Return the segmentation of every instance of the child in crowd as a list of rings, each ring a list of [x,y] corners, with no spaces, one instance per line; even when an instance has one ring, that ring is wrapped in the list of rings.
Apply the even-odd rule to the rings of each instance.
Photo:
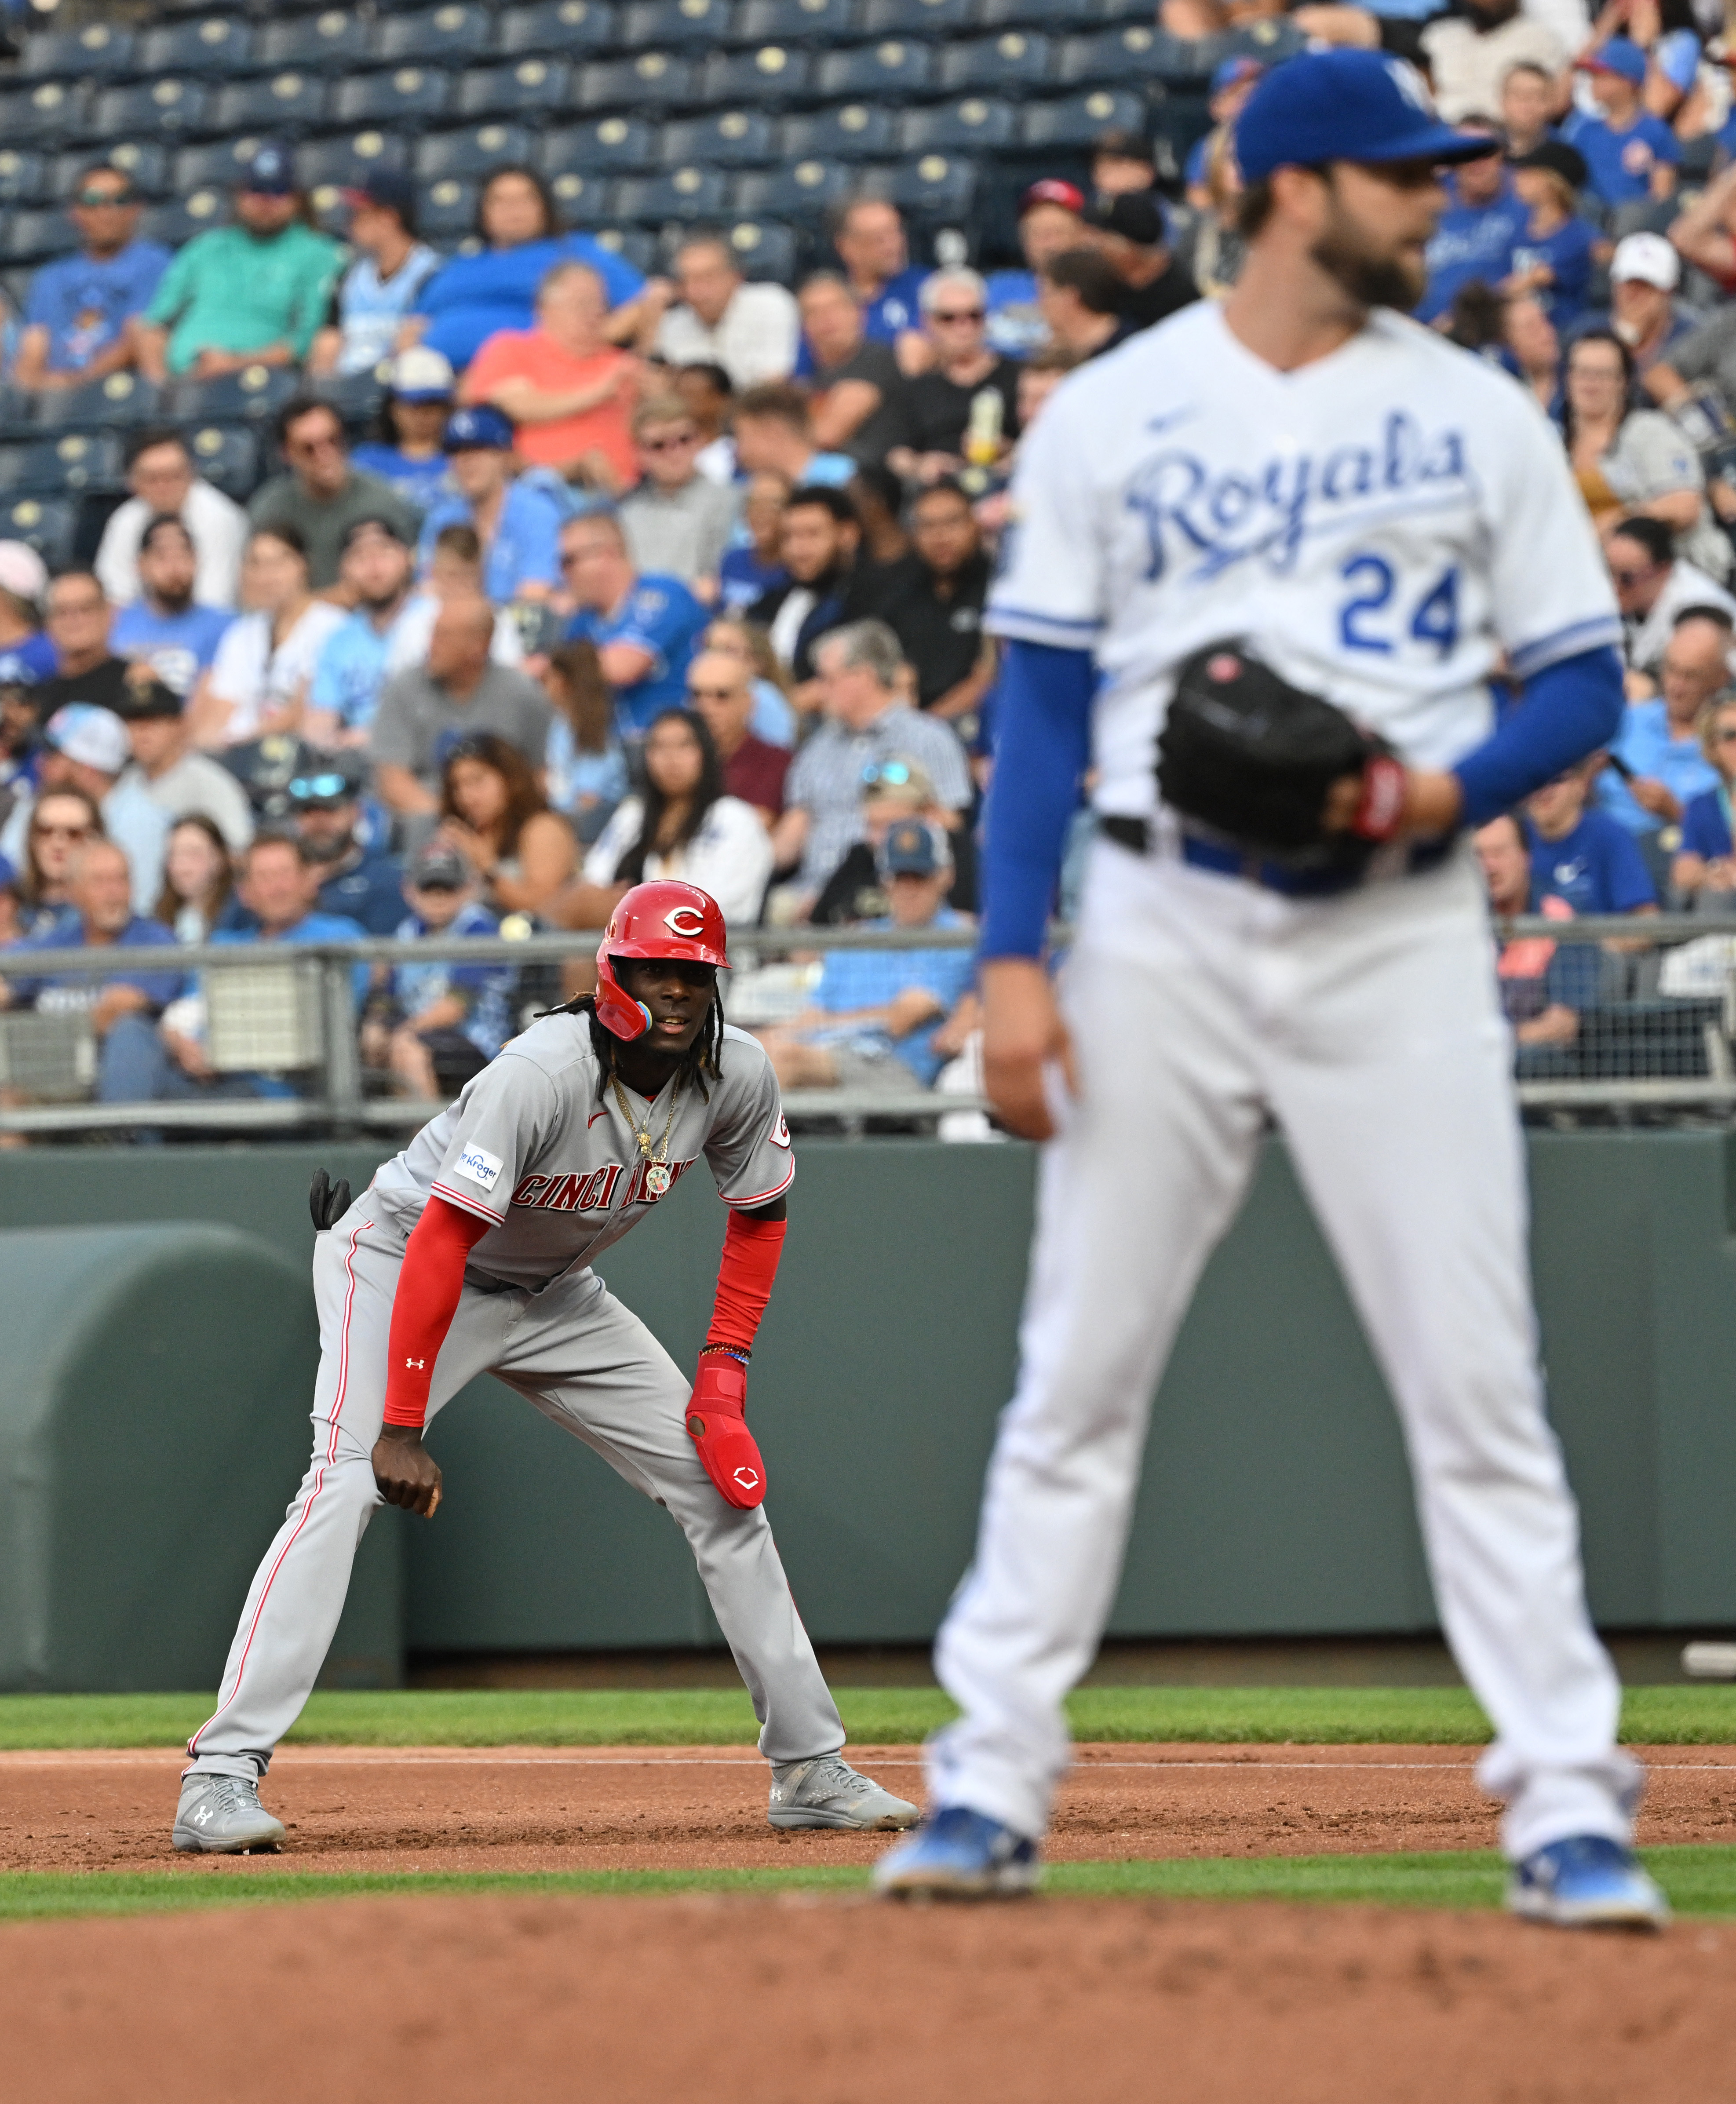
[[[365,1065],[390,1070],[404,1094],[422,1101],[455,1094],[499,1050],[515,1027],[511,1008],[514,973],[485,963],[399,964],[391,970],[390,999],[383,1011],[368,1014],[360,1041]],[[480,904],[471,867],[457,849],[436,839],[410,860],[403,886],[410,912],[395,931],[399,940],[443,935],[493,935],[499,929],[496,916]]]

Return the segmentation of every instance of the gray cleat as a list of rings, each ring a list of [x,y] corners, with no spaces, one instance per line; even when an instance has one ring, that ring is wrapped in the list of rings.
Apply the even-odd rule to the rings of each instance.
[[[839,1755],[829,1754],[774,1767],[769,1810],[770,1824],[781,1829],[823,1828],[890,1831],[911,1828],[919,1822],[918,1808],[897,1798],[849,1766]]]
[[[184,1777],[172,1834],[173,1848],[182,1852],[241,1853],[276,1849],[285,1838],[286,1828],[261,1806],[256,1781],[224,1775],[195,1772]]]

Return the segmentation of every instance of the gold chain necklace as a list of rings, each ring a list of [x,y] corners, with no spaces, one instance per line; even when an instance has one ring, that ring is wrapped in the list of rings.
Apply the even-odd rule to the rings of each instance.
[[[645,1188],[652,1200],[659,1199],[669,1188],[673,1175],[667,1163],[667,1149],[685,1076],[677,1074],[667,1118],[654,1157],[652,1152],[649,1108],[643,1128],[635,1122],[618,1077],[612,1071],[609,1079],[621,1112],[646,1163]]]

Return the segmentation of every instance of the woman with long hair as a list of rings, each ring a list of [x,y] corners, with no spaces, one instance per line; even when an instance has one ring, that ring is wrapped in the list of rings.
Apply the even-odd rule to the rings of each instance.
[[[627,889],[645,880],[680,878],[711,894],[730,922],[751,923],[757,919],[774,865],[770,836],[753,807],[723,792],[721,765],[708,728],[694,711],[670,707],[653,718],[641,751],[645,787],[623,800],[586,858],[582,881],[571,887],[557,903],[551,916],[567,927],[601,926]]]
[[[35,934],[51,923],[69,905],[69,868],[76,854],[88,840],[106,837],[98,805],[81,790],[59,788],[45,791],[38,797],[28,819],[25,862],[16,884],[20,937]]]
[[[443,768],[440,836],[459,850],[475,872],[487,903],[495,912],[542,913],[551,898],[570,882],[578,862],[572,830],[563,818],[551,811],[528,762],[515,746],[493,733],[477,733],[462,739],[449,749]]]
[[[192,945],[205,942],[224,921],[234,898],[234,871],[229,849],[219,827],[204,813],[183,814],[172,827],[165,854],[163,885],[153,913],[155,919],[172,929],[178,941]]]
[[[561,644],[549,653],[542,683],[554,711],[546,749],[545,768],[549,804],[566,817],[582,845],[592,845],[631,786],[625,757],[615,732],[614,701],[592,643],[582,640]]]
[[[305,542],[292,525],[256,528],[247,542],[240,585],[244,611],[229,626],[195,691],[187,714],[194,744],[210,749],[242,743],[270,733],[295,733],[300,729],[306,692],[323,645],[348,617],[344,608],[312,595]]]

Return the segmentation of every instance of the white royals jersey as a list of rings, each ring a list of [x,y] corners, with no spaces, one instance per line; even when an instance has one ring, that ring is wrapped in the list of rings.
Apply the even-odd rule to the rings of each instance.
[[[1335,701],[1417,766],[1447,768],[1466,756],[1493,728],[1488,678],[1503,657],[1520,680],[1562,658],[1622,638],[1613,593],[1557,435],[1518,384],[1412,321],[1383,310],[1337,352],[1287,374],[1241,345],[1214,304],[1199,303],[1066,379],[1020,451],[1011,542],[991,596],[988,626],[1000,636],[1094,651],[1103,676],[1093,725],[1096,807],[1104,813],[1148,817],[1156,810],[1155,742],[1176,666],[1207,642],[1240,640],[1293,684]]]

